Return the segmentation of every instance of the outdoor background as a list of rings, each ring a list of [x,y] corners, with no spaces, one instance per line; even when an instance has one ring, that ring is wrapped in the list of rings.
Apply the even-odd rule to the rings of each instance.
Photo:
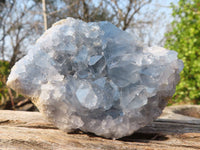
[[[7,87],[6,85],[6,81],[12,67],[15,63],[27,53],[27,49],[36,42],[37,38],[41,36],[52,24],[61,19],[68,17],[72,17],[80,19],[87,22],[94,21],[101,21],[108,20],[121,29],[131,33],[143,44],[149,46],[158,45],[178,52],[179,53],[178,57],[183,60],[185,67],[181,74],[181,80],[179,85],[173,98],[169,101],[169,105],[188,104],[200,104],[200,31],[200,0],[116,0],[45,0],[0,0],[0,109],[31,110],[36,110],[36,109],[27,97],[25,98]]]

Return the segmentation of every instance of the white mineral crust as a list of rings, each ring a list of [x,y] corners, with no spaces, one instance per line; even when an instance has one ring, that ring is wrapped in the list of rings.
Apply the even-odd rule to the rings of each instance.
[[[107,138],[120,138],[131,134],[135,131],[151,122],[159,116],[166,105],[168,99],[174,94],[176,86],[179,80],[179,74],[183,67],[182,61],[178,59],[176,51],[170,51],[160,47],[143,47],[136,43],[134,37],[126,32],[119,29],[109,22],[94,22],[86,23],[82,21],[71,18],[67,18],[56,23],[40,37],[34,47],[29,50],[28,54],[16,63],[12,70],[7,82],[8,86],[20,93],[31,98],[41,112],[53,123],[59,128],[67,132],[77,129],[87,132],[91,132]]]

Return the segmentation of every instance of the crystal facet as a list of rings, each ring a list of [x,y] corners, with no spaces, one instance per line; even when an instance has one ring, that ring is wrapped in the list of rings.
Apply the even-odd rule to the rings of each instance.
[[[30,49],[27,55],[17,62],[12,69],[7,83],[10,87],[24,95],[31,97],[33,101],[41,112],[53,123],[59,128],[67,132],[77,129],[87,132],[92,132],[98,135],[108,138],[118,138],[132,134],[135,131],[149,123],[158,117],[161,113],[166,104],[168,99],[174,94],[176,85],[179,80],[179,74],[183,68],[183,62],[178,59],[176,51],[170,51],[160,47],[143,47],[137,43],[133,36],[119,29],[115,26],[108,22],[93,22],[87,23],[72,18],[68,18],[54,24],[52,28],[48,29],[38,40],[36,44]]]

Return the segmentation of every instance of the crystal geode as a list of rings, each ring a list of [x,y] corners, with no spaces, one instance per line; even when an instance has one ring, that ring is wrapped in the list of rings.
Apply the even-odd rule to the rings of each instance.
[[[11,71],[7,84],[16,91],[31,98],[41,112],[57,127],[67,132],[77,129],[87,132],[91,132],[107,138],[118,138],[132,134],[133,132],[146,125],[155,119],[160,115],[168,100],[174,94],[176,85],[179,80],[179,74],[183,67],[182,61],[178,60],[176,51],[170,51],[160,47],[143,47],[137,43],[133,36],[119,29],[109,22],[94,22],[86,23],[82,21],[71,18],[67,18],[56,23],[39,38],[37,42],[29,51],[27,55],[17,62]]]

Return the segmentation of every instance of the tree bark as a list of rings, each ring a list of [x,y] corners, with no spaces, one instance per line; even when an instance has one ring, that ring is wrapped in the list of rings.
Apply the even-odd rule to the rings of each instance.
[[[44,25],[44,29],[46,32],[47,28],[47,18],[46,9],[46,5],[45,0],[42,0],[43,11],[43,15]]]

